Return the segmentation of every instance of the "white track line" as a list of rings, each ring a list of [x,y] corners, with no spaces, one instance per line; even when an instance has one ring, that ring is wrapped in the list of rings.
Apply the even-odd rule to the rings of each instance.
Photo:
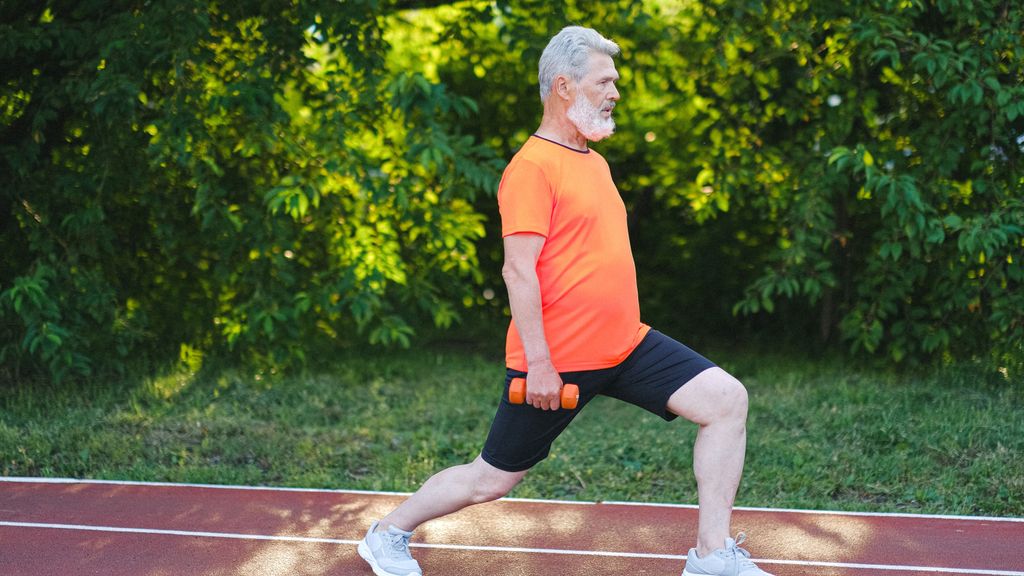
[[[344,489],[323,489],[209,484],[80,479],[66,478],[0,477],[0,483],[88,484],[157,487],[191,488],[266,491],[338,494],[358,494],[402,497],[412,495],[406,492],[373,491]],[[909,518],[998,522],[1024,523],[1024,518],[903,513],[867,512],[795,509],[781,509],[761,507],[734,507],[740,511],[872,517]],[[521,498],[502,498],[501,501],[592,506],[601,504],[608,505],[697,509],[697,505],[685,504],[609,501],[596,502]]]
[[[736,506],[734,510],[777,513],[871,517],[946,520],[1024,523],[1024,518],[1018,517],[1000,517],[930,514],[841,511],[797,509],[758,507],[748,507]],[[639,506],[698,509],[698,505],[684,504],[658,503],[651,503],[616,501],[603,501],[602,504],[628,506]]]
[[[336,544],[356,547],[359,541],[338,539],[290,536],[150,529],[123,527],[0,521],[0,527],[67,530],[100,532],[245,540]],[[784,565],[854,569],[859,570],[904,571],[950,574],[993,576],[1024,576],[1024,572],[1015,571],[937,567],[869,564],[767,559],[755,559],[757,563]],[[412,543],[415,548],[473,551],[606,557],[645,559],[662,559],[682,561],[687,560],[684,555],[534,548]]]

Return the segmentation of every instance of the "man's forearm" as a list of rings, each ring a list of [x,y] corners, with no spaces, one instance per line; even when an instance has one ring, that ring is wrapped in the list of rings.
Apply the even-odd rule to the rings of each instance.
[[[540,364],[550,363],[551,358],[543,323],[542,302],[540,292],[539,281],[535,273],[526,272],[514,272],[506,275],[505,280],[508,292],[513,321],[521,340],[527,361],[528,367]]]

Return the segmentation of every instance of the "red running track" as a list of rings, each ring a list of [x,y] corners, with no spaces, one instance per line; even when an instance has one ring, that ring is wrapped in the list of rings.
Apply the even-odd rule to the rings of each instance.
[[[0,576],[84,575],[131,576],[211,575],[266,576],[373,576],[354,549],[369,523],[399,503],[405,495],[389,493],[16,478],[0,478]],[[696,534],[696,508],[687,506],[610,503],[583,503],[504,499],[425,524],[414,538],[414,553],[428,576],[477,574],[522,576],[577,575],[679,575]],[[1024,519],[867,514],[738,508],[732,525],[750,536],[747,546],[760,566],[779,576],[904,576],[965,575],[1024,576]]]

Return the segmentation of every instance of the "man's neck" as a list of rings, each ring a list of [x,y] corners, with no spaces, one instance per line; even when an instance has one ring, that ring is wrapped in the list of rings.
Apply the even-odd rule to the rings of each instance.
[[[558,115],[545,113],[544,117],[539,127],[535,132],[536,135],[560,144],[567,147],[581,151],[588,151],[588,141],[564,115]]]

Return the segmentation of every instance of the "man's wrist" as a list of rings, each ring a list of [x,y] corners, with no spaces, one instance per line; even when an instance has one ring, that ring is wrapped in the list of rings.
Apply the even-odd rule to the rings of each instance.
[[[527,358],[527,364],[528,370],[541,369],[541,370],[549,368],[554,369],[550,356],[542,356],[544,357],[532,358]]]

